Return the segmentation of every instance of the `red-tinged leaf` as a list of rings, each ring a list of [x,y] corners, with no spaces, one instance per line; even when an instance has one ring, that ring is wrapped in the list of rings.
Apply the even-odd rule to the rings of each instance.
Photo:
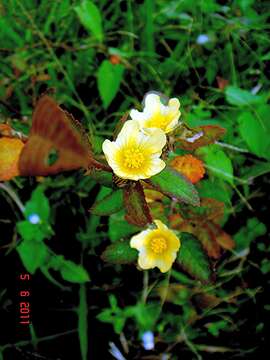
[[[219,225],[212,222],[209,222],[208,225],[211,229],[215,236],[217,242],[223,249],[227,250],[231,250],[235,247],[235,243],[231,236],[224,231]]]
[[[194,235],[196,235],[202,244],[203,247],[207,253],[209,257],[213,258],[214,259],[218,259],[221,255],[221,248],[218,242],[217,241],[216,237],[210,222],[205,222],[202,224],[196,224],[193,230]]]
[[[170,224],[170,228],[175,229],[176,229],[180,230],[181,226],[186,222],[184,218],[179,214],[173,214],[169,215],[168,219]]]
[[[73,170],[81,168],[89,169],[94,168],[110,171],[109,167],[99,162],[94,159],[88,138],[82,126],[78,121],[74,119],[72,115],[61,109],[55,101],[49,95],[43,95],[39,100],[34,110],[31,130],[28,140],[21,153],[19,161],[19,171],[22,176],[45,176],[60,173],[58,172]]]
[[[215,236],[215,232],[213,230],[211,226],[211,222],[196,220],[191,220],[178,218],[175,216],[170,218],[170,227],[179,231],[188,233],[192,234],[198,238],[209,257],[216,259],[220,258],[221,252],[221,248]]]
[[[200,207],[190,209],[187,216],[193,220],[204,222],[205,220],[209,220],[214,222],[215,223],[219,223],[219,221],[223,218],[224,214],[224,203],[212,198],[201,198],[201,202]]]
[[[152,218],[147,204],[145,198],[142,186],[139,182],[133,182],[124,188],[124,202],[126,213],[125,219],[130,223],[137,226],[143,227],[152,222]]]
[[[224,203],[215,199],[211,198],[202,198],[201,201],[201,207],[203,207],[205,211],[204,215],[203,216],[209,220],[213,221],[213,222],[217,223],[223,218],[224,214]]]
[[[211,294],[205,293],[198,293],[193,296],[193,299],[198,307],[202,309],[213,308],[215,307],[224,301],[224,299],[216,297],[216,296]]]
[[[227,86],[229,85],[229,80],[227,80],[221,77],[217,76],[216,78],[218,86],[219,89],[223,91],[226,87]]]
[[[91,148],[87,138],[78,122],[69,114],[62,110],[52,98],[47,95],[43,95],[38,102],[33,114],[32,125],[29,138],[21,154],[19,164],[19,168],[21,175],[25,176],[30,175],[44,176],[58,173],[62,171],[77,169],[81,167],[87,168],[91,165],[92,155]]]
[[[213,143],[219,139],[224,135],[226,130],[220,126],[214,125],[205,125],[207,126],[202,126],[191,129],[186,129],[180,137],[175,137],[175,147],[190,151],[194,150],[200,147],[208,145]]]
[[[7,124],[0,124],[0,136],[2,136],[11,137],[12,135],[12,128]]]

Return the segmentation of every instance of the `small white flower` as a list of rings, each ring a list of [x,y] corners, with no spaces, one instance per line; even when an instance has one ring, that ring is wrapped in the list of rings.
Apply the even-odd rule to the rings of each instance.
[[[154,342],[154,335],[152,331],[147,331],[143,333],[142,338],[142,343],[145,350],[153,350],[155,345]]]
[[[40,222],[40,218],[38,214],[33,213],[34,214],[30,214],[28,217],[28,221],[32,224],[38,224]]]
[[[203,45],[209,42],[210,41],[210,37],[206,34],[200,34],[197,38],[196,40],[197,44],[202,45]]]

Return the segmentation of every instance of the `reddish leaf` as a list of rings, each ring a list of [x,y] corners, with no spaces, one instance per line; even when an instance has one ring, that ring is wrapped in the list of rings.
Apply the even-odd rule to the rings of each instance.
[[[170,216],[170,227],[178,230],[182,232],[186,232],[192,234],[198,238],[209,257],[216,259],[220,258],[221,252],[221,248],[216,238],[214,229],[211,227],[212,223],[210,222],[192,219],[192,220],[182,218],[176,214]]]
[[[218,259],[221,255],[221,248],[216,238],[215,233],[212,228],[211,223],[209,225],[209,222],[205,222],[204,224],[196,224],[194,228],[193,232],[201,242],[203,247],[207,253],[209,257],[213,258],[214,259]]]
[[[38,102],[33,114],[32,126],[29,138],[20,156],[19,165],[20,174],[24,176],[29,175],[45,176],[58,173],[64,171],[77,169],[81,167],[87,169],[93,166],[99,168],[104,168],[103,164],[98,163],[93,157],[90,145],[87,137],[80,123],[74,119],[71,115],[61,109],[53,99],[47,95],[43,95]]]
[[[230,250],[234,248],[235,247],[235,243],[231,236],[224,231],[219,225],[209,221],[208,226],[212,228],[211,229],[215,236],[216,240],[221,247],[226,250]]]
[[[207,126],[202,126],[186,130],[184,132],[181,136],[175,139],[175,144],[176,148],[180,148],[189,151],[191,151],[203,146],[209,145],[209,144],[213,143],[224,135],[226,130],[220,126],[214,125],[205,125]]]
[[[219,221],[223,219],[224,213],[224,203],[212,198],[201,198],[201,202],[200,207],[190,209],[188,213],[189,217],[193,220],[204,222],[207,220],[213,221],[215,223],[219,223]]]
[[[152,218],[147,204],[145,198],[142,186],[139,182],[132,182],[124,188],[124,202],[126,213],[125,219],[130,223],[137,226],[143,227],[152,222]]]
[[[193,299],[198,307],[202,309],[213,308],[215,307],[224,301],[222,298],[219,298],[212,294],[206,293],[199,293],[194,295]]]
[[[223,218],[224,214],[224,203],[212,198],[202,198],[201,201],[201,207],[204,207],[205,209],[205,217],[207,217],[207,219],[217,223]]]
[[[229,81],[221,77],[217,76],[216,78],[218,86],[219,89],[223,91],[225,88],[225,87],[229,85]]]

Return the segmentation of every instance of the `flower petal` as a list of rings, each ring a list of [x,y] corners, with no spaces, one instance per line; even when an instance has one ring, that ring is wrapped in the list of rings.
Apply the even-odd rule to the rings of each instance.
[[[174,231],[169,230],[167,231],[171,233],[169,234],[168,235],[168,250],[172,252],[177,252],[179,249],[181,245],[181,243],[179,239],[173,232]]]
[[[166,144],[166,136],[164,132],[161,129],[157,128],[144,128],[143,130],[147,136],[146,136],[141,140],[141,144],[145,147],[149,148],[150,153],[157,153],[161,154],[162,150],[162,149]]]
[[[116,164],[116,163],[115,159],[117,151],[118,150],[116,145],[115,142],[109,141],[111,140],[106,139],[103,143],[102,145],[102,149],[105,155],[106,159],[108,163],[114,171]]]
[[[138,264],[141,268],[146,270],[149,269],[154,268],[156,266],[155,263],[155,259],[147,254],[143,253],[145,252],[140,252],[139,255],[138,260]]]
[[[144,112],[141,112],[137,110],[133,109],[130,111],[130,115],[131,119],[135,120],[140,121],[146,120],[147,116]]]
[[[148,169],[146,170],[144,174],[145,178],[149,178],[159,173],[165,168],[166,164],[165,162],[158,157],[156,157],[152,159]]]
[[[180,106],[180,103],[178,99],[176,98],[171,98],[168,103],[168,106],[172,108],[176,108],[174,109],[178,110]]]
[[[168,229],[168,227],[161,221],[157,219],[155,219],[154,222],[158,229],[167,231]]]
[[[115,141],[118,146],[123,146],[129,143],[135,139],[136,139],[138,132],[139,134],[140,128],[139,123],[135,120],[129,120],[125,122],[120,132],[117,137],[116,141]]]
[[[161,104],[159,95],[151,93],[145,97],[145,105],[144,109],[147,109],[147,112],[155,113],[160,111],[160,106]]]
[[[170,253],[165,255],[161,258],[160,258],[156,261],[156,265],[160,270],[163,273],[169,271],[171,269],[172,265],[176,258],[176,253],[174,252],[175,253]]]
[[[152,232],[151,231],[150,229],[147,229],[132,237],[130,241],[130,246],[135,249],[140,250],[145,244],[146,243],[148,234]]]

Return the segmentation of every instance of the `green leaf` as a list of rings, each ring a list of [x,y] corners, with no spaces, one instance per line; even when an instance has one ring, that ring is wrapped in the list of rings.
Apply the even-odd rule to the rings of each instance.
[[[44,223],[38,224],[33,224],[26,220],[22,221],[21,221],[16,224],[17,230],[18,232],[25,241],[34,241],[32,240],[38,241],[42,241],[45,239],[50,237],[53,233],[52,229],[51,228],[48,224]]]
[[[248,182],[252,181],[256,178],[270,172],[270,162],[258,162],[251,166],[244,169],[243,174],[244,179],[248,181]]]
[[[270,106],[268,105],[263,105],[256,110],[256,113],[249,112],[245,112],[241,113],[237,120],[239,125],[239,131],[241,136],[247,144],[249,148],[252,152],[258,156],[265,158],[269,160],[270,158],[270,124],[269,120]]]
[[[130,247],[129,240],[124,240],[126,241],[119,241],[112,244],[108,246],[102,254],[101,257],[104,261],[115,264],[127,264],[134,263],[137,259],[138,254],[136,250]]]
[[[223,150],[221,150],[219,146],[214,144],[207,147],[199,148],[198,152],[203,158],[203,159],[206,164],[208,169],[214,173],[214,175],[224,180],[225,180],[231,184],[233,184],[233,178],[234,180],[233,172],[233,168],[231,159],[227,156]]]
[[[113,191],[102,199],[94,203],[90,210],[91,213],[95,215],[104,216],[108,216],[119,211],[123,208],[123,191],[119,189],[120,190]]]
[[[78,331],[80,346],[82,358],[82,360],[87,360],[88,346],[88,312],[87,297],[85,285],[80,285],[79,297],[80,301],[78,311]]]
[[[104,60],[101,64],[98,70],[97,78],[99,94],[100,94],[105,110],[110,104],[115,97],[119,89],[124,73],[124,69],[123,65],[119,64],[112,64],[109,60]]]
[[[86,270],[80,265],[78,265],[69,260],[62,260],[62,263],[60,269],[59,268],[61,275],[62,276],[64,280],[74,283],[79,283],[81,284],[90,281],[90,279],[88,274]]]
[[[127,237],[137,232],[141,231],[141,228],[137,226],[128,223],[124,218],[124,212],[121,211],[109,217],[109,236],[111,241],[114,242],[121,239],[122,238]]]
[[[82,25],[100,41],[104,40],[103,39],[103,34],[102,19],[100,11],[97,7],[92,1],[88,0],[83,0],[80,5],[76,6],[75,9],[76,12]]]
[[[110,323],[112,324],[114,328],[114,332],[119,335],[123,330],[127,318],[126,314],[124,310],[118,307],[116,297],[112,294],[109,295],[109,301],[111,306],[112,307],[103,309],[97,316],[98,320],[103,322]]]
[[[35,241],[23,241],[17,246],[17,250],[23,263],[23,264],[29,273],[34,274],[38,268],[39,268],[45,264],[48,260],[50,255],[49,254],[47,246],[44,243]]]
[[[256,218],[249,218],[245,226],[240,229],[233,237],[235,241],[236,245],[236,251],[239,252],[245,250],[249,251],[249,249],[251,242],[255,240],[258,237],[264,235],[267,231],[266,225],[262,223]]]
[[[182,268],[191,275],[191,276],[204,282],[210,281],[211,275],[209,260],[204,252],[200,243],[192,234],[182,232],[180,236],[181,245],[180,249],[178,253],[177,259]]]
[[[90,177],[97,182],[102,185],[108,187],[112,188],[113,186],[113,174],[109,172],[102,170],[97,170],[93,169],[89,174]]]
[[[129,306],[125,308],[125,313],[127,317],[133,317],[138,325],[140,330],[142,333],[148,330],[154,330],[155,326],[155,324],[160,314],[160,304],[156,302],[151,302],[153,303],[146,304],[142,302],[137,302],[137,304],[133,306]]]
[[[204,197],[213,198],[219,201],[224,202],[227,206],[231,206],[231,198],[233,194],[232,187],[231,189],[230,185],[220,178],[213,177],[210,179],[201,180],[199,184],[198,185],[198,189],[200,197]]]
[[[226,99],[229,104],[241,107],[242,106],[249,106],[261,104],[263,103],[264,99],[263,97],[258,95],[254,95],[248,91],[239,88],[234,86],[227,86],[225,90],[225,93]]]
[[[124,201],[126,212],[125,218],[129,223],[134,225],[143,227],[148,224],[152,223],[152,218],[150,214],[149,208],[146,202],[145,197],[142,186],[139,182],[135,182],[124,188]]]
[[[189,181],[183,176],[178,172],[168,166],[167,165],[163,171],[149,179],[148,182],[157,190],[172,198],[175,198],[185,203],[190,204],[195,206],[199,206],[199,197],[196,189],[190,181]]]
[[[44,188],[43,186],[39,186],[32,192],[30,200],[26,203],[25,210],[24,214],[26,218],[33,214],[38,214],[42,222],[47,222],[49,221],[50,211],[49,201],[48,200],[44,193]]]

